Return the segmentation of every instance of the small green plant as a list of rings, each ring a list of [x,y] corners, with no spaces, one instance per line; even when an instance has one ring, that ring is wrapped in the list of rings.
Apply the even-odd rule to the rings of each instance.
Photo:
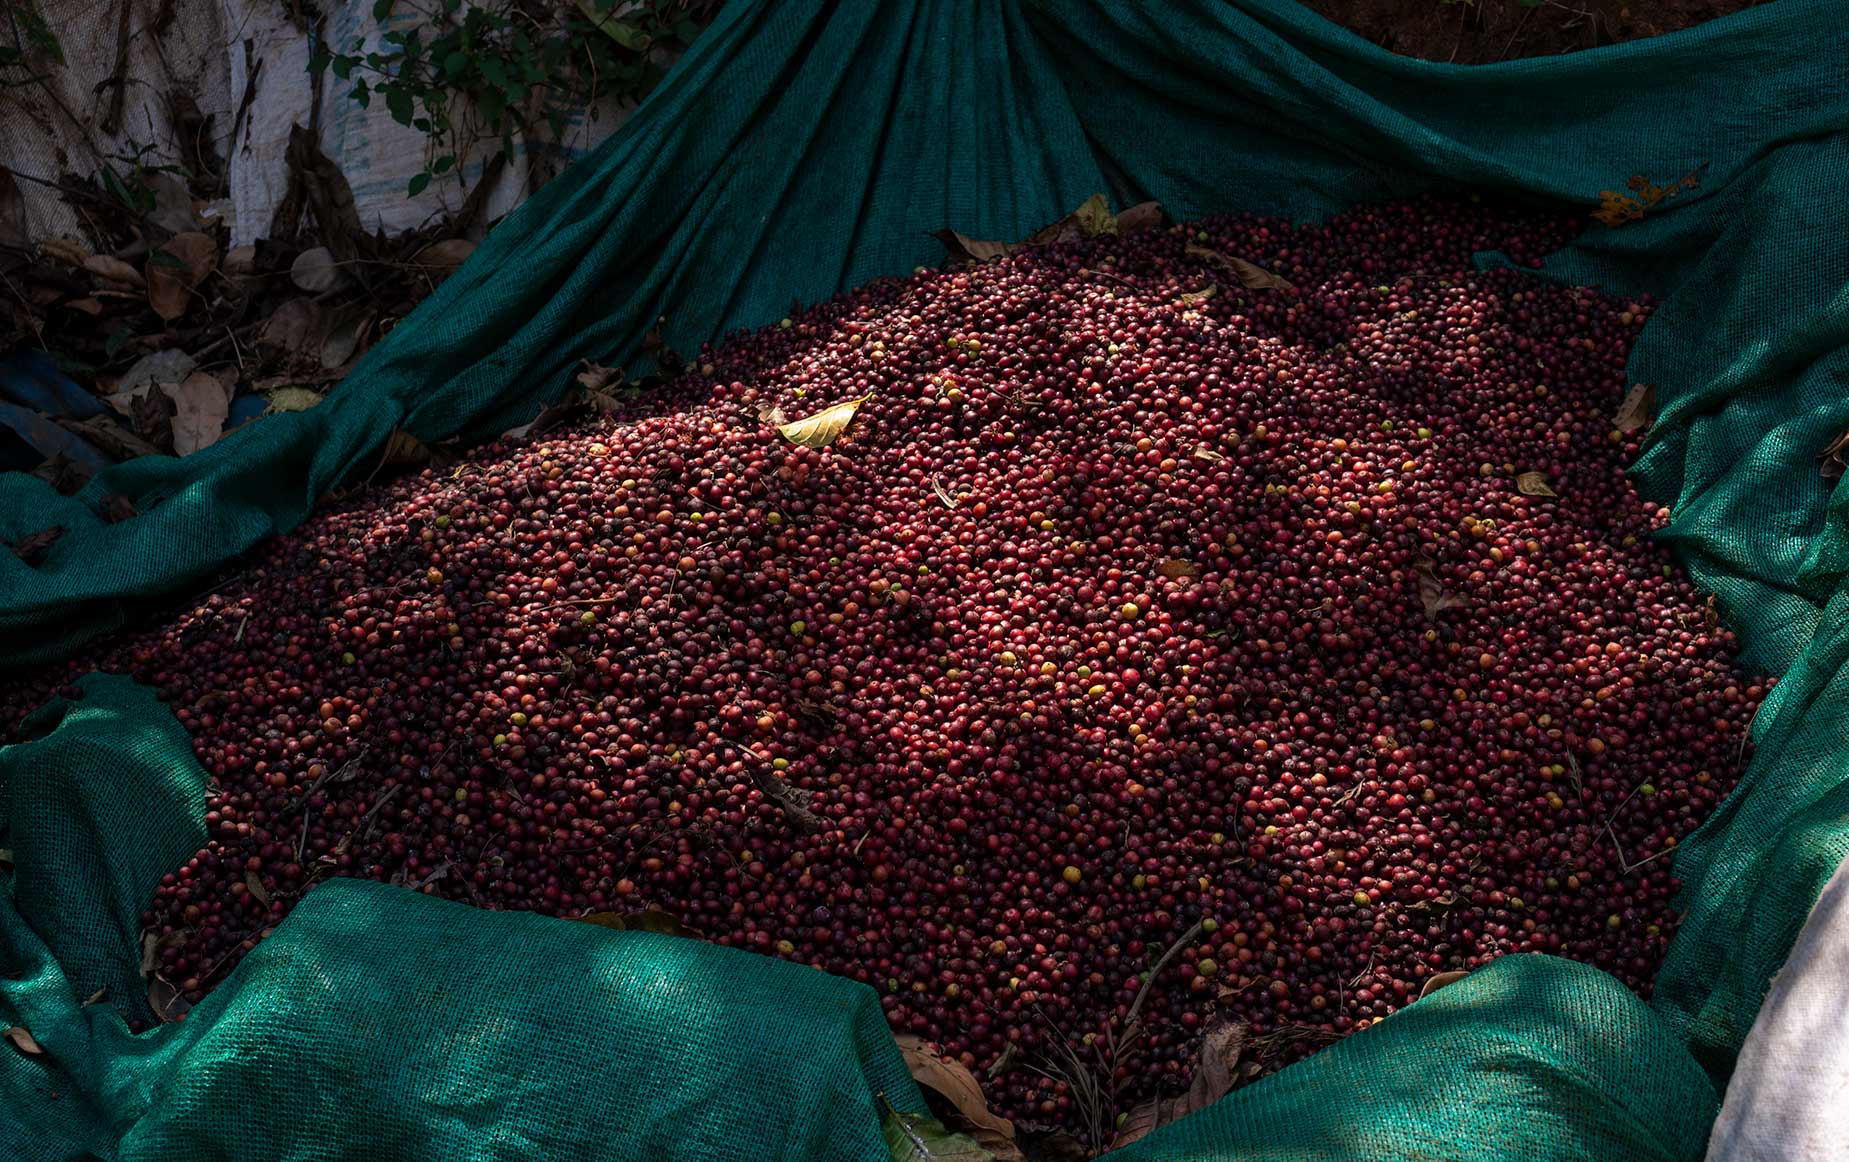
[[[151,143],[142,144],[130,140],[131,151],[110,153],[99,168],[96,177],[104,192],[139,216],[155,210],[157,198],[151,176],[158,173],[172,174],[183,182],[192,177],[183,166],[158,161],[157,146]],[[156,253],[149,260],[159,262],[163,260],[183,269],[186,264],[169,255]]]
[[[0,69],[22,68],[29,70],[36,62],[62,66],[64,59],[61,45],[49,24],[30,0],[20,0],[0,8],[4,13],[4,23],[0,25]]]
[[[309,69],[351,84],[348,96],[364,108],[381,99],[395,121],[427,133],[433,145],[425,168],[410,179],[407,191],[414,196],[444,174],[452,174],[475,141],[499,139],[501,155],[511,155],[514,138],[546,131],[554,141],[564,136],[574,115],[606,96],[639,101],[662,77],[661,57],[689,46],[719,6],[717,0],[578,0],[577,4],[545,0],[487,0],[464,10],[461,0],[431,0],[423,4],[375,0],[373,19],[392,23],[372,49],[357,39],[344,53],[322,42],[311,54]]]

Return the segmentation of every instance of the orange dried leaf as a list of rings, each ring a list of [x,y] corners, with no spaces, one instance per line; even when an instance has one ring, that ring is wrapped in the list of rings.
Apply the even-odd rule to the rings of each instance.
[[[1846,461],[1849,457],[1849,432],[1844,432],[1823,450],[1819,457],[1821,464],[1820,472],[1826,483],[1833,484],[1844,475]]]
[[[1428,621],[1435,621],[1439,613],[1451,608],[1461,607],[1467,604],[1464,598],[1446,593],[1436,575],[1435,562],[1428,557],[1421,557],[1416,564],[1415,571],[1417,576],[1419,597]]]
[[[1462,979],[1469,974],[1465,970],[1454,970],[1433,974],[1423,985],[1419,995],[1421,999],[1442,988]]]
[[[814,449],[826,448],[842,436],[852,423],[860,407],[872,398],[870,394],[836,404],[819,412],[779,426],[778,432],[793,443]]]
[[[1245,288],[1256,290],[1272,289],[1295,291],[1294,285],[1284,278],[1250,262],[1203,246],[1188,244],[1184,252],[1190,257],[1213,264],[1233,275]]]
[[[990,1111],[979,1084],[969,1070],[960,1063],[947,1059],[918,1037],[908,1034],[895,1037],[911,1076],[920,1086],[939,1095],[953,1108],[955,1116],[947,1119],[950,1129],[965,1132],[999,1162],[1020,1162],[1024,1157],[1016,1143],[1013,1124]]]
[[[28,1030],[22,1027],[15,1026],[4,1029],[4,1036],[20,1051],[30,1056],[38,1056],[44,1053],[43,1049]]]
[[[1543,497],[1557,497],[1558,493],[1548,484],[1545,474],[1537,471],[1520,473],[1516,479],[1517,488],[1523,495]]]
[[[1112,1149],[1120,1148],[1173,1121],[1211,1105],[1231,1090],[1241,1078],[1240,1062],[1246,1047],[1248,1028],[1243,1024],[1220,1016],[1210,1023],[1203,1034],[1195,1056],[1195,1071],[1188,1093],[1173,1099],[1154,1099],[1129,1112],[1112,1143]]]
[[[1655,402],[1654,385],[1646,383],[1640,383],[1633,386],[1625,396],[1614,416],[1613,423],[1617,430],[1627,435],[1647,427],[1652,421]]]

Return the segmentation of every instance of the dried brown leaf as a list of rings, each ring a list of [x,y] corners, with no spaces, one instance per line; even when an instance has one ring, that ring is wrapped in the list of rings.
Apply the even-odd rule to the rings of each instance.
[[[881,1122],[882,1136],[887,1146],[890,1162],[994,1162],[994,1156],[966,1135],[952,1133],[931,1116],[898,1111],[879,1093],[884,1109]]]
[[[951,257],[959,261],[981,262],[1004,256],[1014,250],[1017,245],[1004,242],[975,239],[951,229],[944,229],[936,232],[934,236],[942,242]]]
[[[325,398],[324,394],[309,388],[297,386],[284,386],[267,393],[269,404],[267,411],[274,413],[304,411],[317,405]]]
[[[1648,427],[1652,421],[1655,404],[1655,386],[1647,383],[1638,383],[1629,390],[1614,415],[1613,424],[1618,431],[1627,435]]]
[[[701,934],[667,912],[658,909],[650,908],[639,912],[629,913],[599,912],[577,917],[577,921],[620,931],[644,931],[702,940]]]
[[[501,439],[523,439],[543,433],[587,410],[587,404],[581,393],[574,389],[558,402],[544,407],[532,420],[503,432]]]
[[[761,794],[780,808],[788,821],[798,832],[807,834],[821,829],[823,820],[809,808],[813,792],[789,784],[770,770],[754,770],[754,780]]]
[[[264,323],[258,334],[258,342],[294,357],[311,356],[318,364],[320,351],[327,329],[327,322],[320,306],[308,298],[293,298],[282,303]]]
[[[430,449],[420,440],[402,429],[394,429],[388,438],[382,463],[388,466],[406,466],[426,463],[431,457]]]
[[[1824,483],[1832,485],[1844,475],[1846,457],[1849,457],[1849,432],[1845,432],[1837,438],[1820,453],[1820,473]]]
[[[1189,1091],[1185,1098],[1186,1108],[1181,1111],[1183,1115],[1205,1107],[1218,1100],[1231,1090],[1239,1078],[1239,1063],[1245,1048],[1249,1028],[1241,1022],[1221,1018],[1210,1022],[1203,1034],[1196,1053],[1195,1068]]]
[[[29,244],[24,201],[12,172],[4,166],[0,166],[0,244],[23,248]]]
[[[295,287],[312,294],[321,294],[338,288],[346,283],[346,277],[332,251],[323,245],[302,251],[291,264],[290,277]]]
[[[373,310],[364,304],[357,304],[335,312],[321,346],[319,358],[323,368],[332,371],[342,367],[365,349],[375,318]]]
[[[216,267],[218,254],[216,242],[208,235],[193,230],[175,235],[154,251],[145,267],[149,304],[164,321],[172,322],[185,314],[193,291]]]
[[[1100,193],[1092,196],[1072,212],[1053,222],[1034,231],[1018,243],[976,239],[951,229],[938,230],[934,235],[942,242],[953,259],[979,262],[1001,257],[1019,250],[1108,235],[1137,232],[1159,226],[1162,218],[1161,204],[1152,201],[1137,204],[1116,215],[1110,214],[1108,198]]]
[[[780,427],[789,421],[779,405],[771,404],[762,406],[757,409],[756,415],[758,422]]]
[[[1095,194],[1073,212],[1031,233],[1016,249],[1037,247],[1081,240],[1114,231],[1114,222],[1108,213],[1108,203],[1102,194]]]
[[[1035,1162],[1089,1162],[1094,1155],[1072,1135],[1062,1132],[1039,1138],[1035,1142]]]
[[[118,459],[128,459],[161,453],[162,448],[150,440],[123,427],[105,414],[98,414],[79,420],[54,416],[54,423],[83,437],[102,451]],[[164,437],[167,425],[164,402],[150,390],[132,401],[130,416],[139,430],[145,423],[149,429]],[[163,385],[162,392],[170,389]]]
[[[458,269],[472,254],[476,248],[476,244],[465,239],[453,238],[426,246],[417,252],[413,260],[419,267],[439,278],[444,277]]]
[[[1165,1101],[1156,1097],[1147,1101],[1129,1111],[1124,1117],[1111,1144],[1112,1149],[1120,1148],[1136,1141],[1166,1123],[1163,1119]]]
[[[1611,190],[1600,191],[1600,204],[1589,215],[1609,228],[1644,218],[1646,211],[1675,196],[1682,190],[1697,188],[1704,163],[1688,174],[1664,186],[1657,186],[1644,174],[1634,174],[1626,183],[1629,194]]]
[[[176,938],[184,940],[184,935],[178,932],[170,933],[165,937],[160,936],[151,930],[145,930],[142,935],[142,953],[139,972],[144,978],[152,975],[159,965],[159,951],[167,944],[176,942]]]
[[[153,194],[154,206],[148,214],[149,221],[166,231],[177,233],[198,230],[200,220],[195,210],[193,196],[185,181],[179,175],[163,170],[156,170],[145,174],[142,180],[147,190]]]
[[[14,1026],[4,1029],[4,1036],[9,1041],[19,1050],[27,1055],[34,1056],[42,1055],[44,1050],[26,1028]]]
[[[1523,495],[1543,497],[1557,497],[1558,493],[1553,490],[1548,483],[1545,474],[1537,471],[1520,473],[1516,479],[1517,488]]]
[[[1069,216],[1086,238],[1117,232],[1116,218],[1110,213],[1108,200],[1104,194],[1100,193],[1091,196]]]
[[[157,973],[149,977],[149,989],[148,998],[150,1007],[160,1021],[164,1023],[172,1023],[181,1020],[190,1011],[191,1005],[175,986]]]
[[[85,466],[77,464],[61,452],[48,458],[32,471],[32,475],[47,482],[61,495],[73,495],[87,483],[92,473]]]
[[[1159,202],[1151,200],[1133,205],[1119,212],[1116,216],[1116,229],[1119,234],[1131,234],[1159,227],[1163,217],[1163,210]]]
[[[1197,1048],[1194,1075],[1187,1093],[1174,1099],[1154,1099],[1130,1111],[1112,1143],[1112,1149],[1120,1148],[1158,1128],[1209,1106],[1227,1094],[1242,1077],[1240,1063],[1247,1044],[1248,1026],[1222,1016],[1211,1021],[1203,1033]]]
[[[1234,257],[1229,259],[1232,271],[1248,289],[1279,289],[1287,291],[1294,291],[1294,285],[1284,278],[1245,260]]]
[[[163,349],[143,356],[130,365],[115,385],[115,394],[105,401],[128,414],[124,407],[113,402],[116,396],[141,392],[150,385],[178,383],[196,368],[197,362],[193,356],[179,349]]]
[[[123,494],[111,493],[101,498],[99,505],[99,512],[106,524],[115,524],[138,515],[138,511],[132,500]]]
[[[170,449],[172,441],[171,428],[171,403],[163,391],[149,390],[137,397],[132,403],[130,421],[134,434],[149,444],[164,449]],[[91,423],[97,422],[101,417],[92,417]]]
[[[1464,970],[1454,970],[1434,974],[1426,980],[1419,993],[1421,999],[1442,988],[1464,978],[1469,973]]]
[[[630,929],[691,938],[700,938],[700,934],[680,920],[667,912],[651,908],[635,914],[629,918]]]
[[[588,391],[597,392],[616,382],[620,382],[622,375],[621,369],[603,366],[585,359],[584,368],[576,377],[577,383]]]
[[[91,255],[89,248],[79,241],[65,238],[52,238],[41,241],[38,245],[40,253],[44,256],[62,261],[72,266],[82,267]]]
[[[247,244],[231,248],[225,255],[221,263],[221,270],[228,276],[235,278],[245,277],[257,272],[257,246]]]
[[[1446,593],[1437,577],[1434,560],[1422,556],[1416,563],[1415,570],[1417,577],[1419,597],[1428,621],[1435,621],[1439,613],[1448,609],[1466,606],[1467,600],[1459,596]]]
[[[28,565],[36,565],[41,561],[45,553],[67,530],[63,525],[55,525],[7,543],[9,549],[22,561]]]
[[[974,1076],[962,1064],[947,1059],[918,1037],[907,1034],[895,1038],[912,1077],[922,1088],[937,1094],[952,1107],[955,1116],[945,1119],[950,1129],[967,1133],[976,1143],[993,1154],[997,1162],[1022,1162],[1024,1156],[1015,1141],[1015,1132],[1012,1123],[991,1111]]]
[[[244,880],[247,889],[254,898],[263,906],[267,908],[271,905],[271,898],[258,873],[252,869],[247,869]]]
[[[1246,288],[1256,290],[1273,289],[1295,291],[1294,285],[1284,278],[1241,258],[1226,255],[1210,248],[1189,243],[1184,250],[1188,256],[1217,266],[1231,274]]]
[[[83,265],[85,269],[103,279],[133,287],[141,288],[146,286],[146,280],[142,273],[130,264],[114,257],[105,255],[92,255],[84,261]]]
[[[1016,1042],[1009,1042],[1004,1045],[1002,1053],[987,1067],[986,1074],[989,1079],[993,1080],[1008,1070],[1012,1063],[1016,1048]]]
[[[1203,445],[1195,448],[1192,453],[1193,458],[1210,463],[1221,463],[1227,459],[1224,455]]]
[[[223,426],[229,412],[230,394],[223,381],[211,373],[196,371],[177,385],[163,385],[161,389],[175,405],[175,412],[172,422],[174,454],[186,456],[212,444],[223,434]]]
[[[295,201],[294,213],[299,214],[302,202],[311,210],[324,241],[339,259],[348,260],[367,256],[375,247],[362,226],[351,186],[337,164],[321,150],[317,131],[299,124],[291,127],[286,157],[292,181],[292,191],[284,202]],[[272,222],[271,237],[288,231],[273,228],[279,223]],[[280,206],[276,215],[284,217],[284,209]]]
[[[806,417],[778,426],[779,433],[793,443],[814,449],[826,448],[847,432],[861,406],[871,399],[870,393],[854,399],[841,402]]]
[[[1182,293],[1176,300],[1177,305],[1184,306],[1192,306],[1213,298],[1217,293],[1217,285],[1211,284],[1201,291]]]
[[[1201,571],[1198,565],[1182,559],[1166,559],[1157,566],[1157,572],[1162,576],[1169,579],[1196,578],[1200,576]]]

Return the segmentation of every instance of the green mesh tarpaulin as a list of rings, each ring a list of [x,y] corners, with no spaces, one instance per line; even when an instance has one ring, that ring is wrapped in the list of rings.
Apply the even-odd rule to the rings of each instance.
[[[806,1158],[857,1162],[883,1154],[877,1093],[900,1109],[923,1110],[871,988],[811,969],[681,938],[474,908],[375,883],[338,879],[314,890],[185,1021],[133,1036],[120,1016],[151,1017],[139,973],[139,915],[156,881],[202,845],[206,778],[172,714],[129,678],[92,675],[80,699],[52,704],[28,722],[22,743],[0,750],[0,800],[16,865],[0,924],[0,1023],[29,1030],[41,1053],[0,1050],[0,1158],[177,1159],[677,1159]]]
[[[1667,536],[1746,640],[1749,661],[1782,676],[1754,722],[1755,756],[1738,791],[1676,857],[1689,911],[1649,1007],[1592,970],[1537,956],[1506,961],[1130,1147],[1123,1158],[1697,1158],[1736,1049],[1818,890],[1849,847],[1849,493],[1821,481],[1817,453],[1849,425],[1849,211],[1837,187],[1849,169],[1849,28],[1833,0],[1779,0],[1677,35],[1567,57],[1465,69],[1392,57],[1283,0],[737,0],[618,134],[520,210],[318,408],[264,419],[184,461],[154,456],[109,469],[72,499],[18,474],[0,478],[0,540],[60,524],[69,530],[34,567],[0,552],[0,661],[19,666],[63,654],[213,573],[263,537],[298,524],[327,489],[372,471],[394,427],[429,441],[497,433],[563,392],[579,359],[631,361],[657,317],[678,349],[940,255],[930,229],[1019,237],[1102,189],[1119,205],[1155,197],[1177,218],[1237,209],[1312,219],[1360,201],[1462,187],[1586,206],[1635,175],[1700,183],[1617,230],[1596,226],[1549,264],[1558,277],[1663,298],[1632,357],[1632,379],[1656,384],[1659,414],[1637,471],[1641,489],[1675,511]],[[882,1157],[873,1094],[920,1109],[864,988],[760,957],[530,917],[478,913],[399,890],[336,882],[317,889],[187,1022],[138,1035],[137,916],[157,877],[197,847],[203,782],[176,724],[144,691],[102,680],[0,757],[0,821],[13,863],[0,904],[0,1022],[32,1030],[41,1054],[0,1046],[0,1142],[17,1158]],[[127,495],[141,515],[112,525],[98,515],[106,495]]]

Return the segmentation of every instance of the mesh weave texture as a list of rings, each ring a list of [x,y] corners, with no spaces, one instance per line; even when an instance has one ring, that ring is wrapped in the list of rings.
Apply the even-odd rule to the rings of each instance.
[[[1281,0],[735,0],[625,128],[518,211],[320,407],[264,419],[184,461],[153,456],[111,468],[73,499],[19,474],[0,475],[0,539],[63,523],[69,530],[34,568],[0,552],[0,665],[58,657],[223,567],[259,539],[298,524],[327,489],[372,470],[393,427],[427,440],[497,433],[563,392],[579,359],[632,360],[657,316],[679,350],[940,254],[925,231],[948,224],[979,237],[1020,237],[1102,189],[1119,205],[1156,197],[1178,218],[1239,209],[1313,219],[1360,201],[1458,187],[1587,206],[1637,173],[1663,184],[1696,171],[1701,183],[1618,230],[1595,226],[1548,265],[1552,276],[1663,299],[1632,355],[1631,378],[1656,384],[1659,413],[1636,477],[1676,514],[1665,536],[1747,642],[1749,661],[1782,677],[1754,723],[1755,755],[1737,792],[1676,856],[1689,912],[1648,1007],[1593,970],[1538,956],[1507,960],[1122,1152],[1125,1162],[1200,1158],[1697,1158],[1740,1041],[1819,889],[1849,848],[1849,492],[1820,482],[1817,454],[1849,421],[1849,48],[1835,0],[1783,0],[1667,37],[1562,57],[1466,69],[1394,57]],[[147,1015],[136,975],[136,918],[159,877],[198,847],[205,780],[172,716],[124,678],[92,678],[82,701],[50,707],[22,743],[0,753],[0,830],[15,867],[0,874],[0,1020],[32,1030],[44,1054],[0,1053],[0,1154],[22,1158],[881,1158],[873,1092],[920,1109],[870,993],[857,985],[743,953],[533,917],[475,912],[395,889],[338,881],[320,887],[186,1022],[131,1036],[121,1018]],[[109,525],[97,513],[107,494],[127,495],[143,515]]]

